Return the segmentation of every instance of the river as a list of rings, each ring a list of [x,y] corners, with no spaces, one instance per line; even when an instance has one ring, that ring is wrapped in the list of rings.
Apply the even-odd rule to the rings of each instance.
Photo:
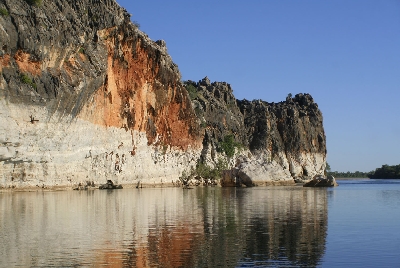
[[[155,188],[108,190],[36,192],[0,192],[0,267],[226,267],[400,267],[400,180],[365,180],[338,181],[341,186],[333,188],[304,188],[300,186],[285,186],[242,188],[201,187],[192,189],[170,188]]]

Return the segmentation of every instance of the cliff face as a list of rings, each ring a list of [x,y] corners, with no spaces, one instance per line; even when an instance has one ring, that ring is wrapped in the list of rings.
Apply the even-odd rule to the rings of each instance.
[[[280,106],[259,102],[237,102],[228,83],[211,83],[206,79],[194,84],[199,95],[191,101],[185,87],[180,81],[181,77],[178,68],[167,53],[165,42],[161,40],[153,42],[130,21],[130,15],[113,0],[43,1],[38,7],[23,0],[0,0],[0,8],[7,11],[8,15],[0,15],[0,187],[47,186],[66,186],[88,181],[102,183],[107,179],[112,179],[120,183],[164,183],[176,180],[183,171],[201,161],[213,163],[220,157],[226,157],[221,149],[221,141],[230,134],[245,148],[230,159],[232,166],[237,162],[241,170],[258,164],[260,158],[273,159],[262,167],[269,167],[277,174],[262,180],[291,180],[297,176],[310,176],[323,171],[325,163],[325,136],[323,132],[321,114],[309,95],[297,96]],[[284,179],[280,174],[288,175]]]

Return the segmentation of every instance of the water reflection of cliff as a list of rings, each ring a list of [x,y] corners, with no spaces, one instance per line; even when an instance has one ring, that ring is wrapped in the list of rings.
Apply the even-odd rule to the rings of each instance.
[[[229,267],[248,264],[253,265],[316,266],[324,254],[327,225],[327,189],[305,189],[301,187],[262,187],[249,189],[221,188],[201,188],[190,190],[174,189],[131,189],[116,191],[38,193],[0,194],[0,237],[4,243],[0,246],[0,252],[3,257],[1,263],[11,266],[57,266],[92,265],[99,266],[106,264],[111,267]]]
[[[165,267],[230,267],[242,264],[265,264],[305,266],[309,267],[316,266],[324,254],[327,225],[327,192],[323,189],[281,188],[268,188],[239,189],[203,188],[187,192],[180,201],[183,209],[175,219],[168,219],[165,204],[155,209],[154,220],[149,226],[147,241],[140,247],[136,242],[130,245],[131,252],[125,256],[125,265],[139,267],[156,266],[161,265]]]

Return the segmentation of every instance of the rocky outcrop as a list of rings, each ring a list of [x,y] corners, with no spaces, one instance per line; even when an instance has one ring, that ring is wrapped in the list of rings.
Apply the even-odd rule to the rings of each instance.
[[[225,136],[232,135],[238,144],[235,157],[231,158],[231,164],[235,166],[232,171],[224,174],[221,184],[226,185],[236,185],[239,181],[248,186],[252,184],[256,185],[275,184],[293,184],[295,180],[310,180],[316,175],[324,175],[326,160],[326,139],[324,131],[322,114],[310,94],[298,94],[294,97],[288,96],[286,101],[278,103],[269,103],[259,100],[250,101],[244,100],[240,101],[235,99],[229,84],[217,82],[210,83],[207,77],[197,83],[188,80],[187,85],[192,85],[197,91],[193,96],[192,103],[198,117],[204,122],[205,134],[203,141],[203,150],[202,157],[209,162],[219,157],[222,150],[221,146]]]
[[[244,116],[249,149],[253,153],[253,157],[248,157],[247,163],[245,162],[244,166],[261,167],[262,173],[259,177],[269,178],[273,181],[280,180],[286,180],[289,182],[300,178],[307,181],[317,175],[324,174],[326,163],[326,139],[324,131],[322,114],[310,94],[298,94],[293,98],[288,96],[285,102],[276,103],[268,103],[261,101],[240,101],[238,104]]]
[[[303,185],[303,187],[332,187],[339,186],[334,177],[330,175],[326,177],[328,178],[316,176],[315,178],[308,182]]]
[[[122,185],[118,185],[114,184],[112,180],[107,180],[107,183],[99,186],[99,189],[108,190],[117,189],[121,189],[123,188]]]
[[[250,181],[254,185],[280,181],[293,182],[294,178],[308,179],[324,172],[326,151],[321,112],[309,94],[300,94],[281,103],[271,104],[261,101],[237,101],[229,84],[224,82],[210,82],[207,77],[198,82],[188,81],[183,85],[178,68],[167,52],[165,40],[152,41],[130,21],[130,15],[113,0],[42,1],[41,5],[31,5],[25,0],[0,0],[0,5],[9,15],[0,15],[0,187],[71,186],[90,181],[98,185],[110,179],[119,184],[173,184],[182,173],[201,162],[213,166],[222,158],[227,160],[242,183]],[[194,89],[193,94],[187,94],[188,85]]]

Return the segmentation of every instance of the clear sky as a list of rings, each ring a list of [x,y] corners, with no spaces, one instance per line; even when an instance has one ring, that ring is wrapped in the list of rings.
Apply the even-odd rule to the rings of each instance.
[[[270,102],[284,101],[288,93],[310,93],[318,104],[324,116],[324,125],[327,138],[328,161],[333,171],[370,171],[384,164],[393,165],[400,163],[400,0],[263,0],[231,0],[227,1],[203,0],[199,1],[176,0],[172,1],[158,0],[135,1],[129,0],[116,0],[132,14],[132,21],[138,21],[141,30],[154,40],[163,39],[173,60],[179,67],[183,80],[199,80],[206,76],[212,81],[224,81],[230,83],[237,99],[260,99]]]

